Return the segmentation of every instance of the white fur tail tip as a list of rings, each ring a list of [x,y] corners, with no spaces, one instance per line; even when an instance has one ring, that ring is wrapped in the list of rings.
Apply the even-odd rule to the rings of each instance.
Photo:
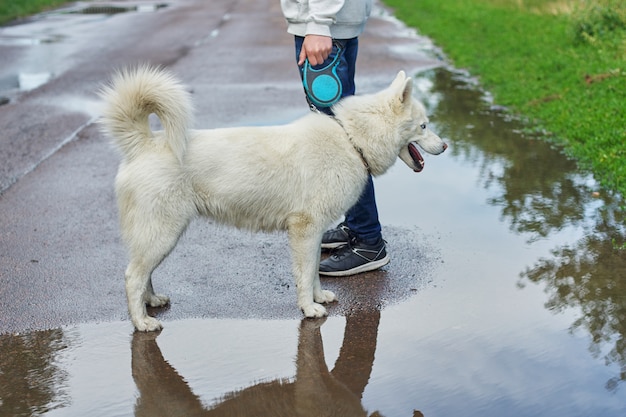
[[[113,137],[115,143],[126,159],[132,159],[146,147],[153,146],[154,136],[149,124],[149,116],[154,113],[159,119],[164,129],[165,141],[178,160],[182,161],[186,149],[188,130],[191,123],[193,111],[190,95],[182,84],[168,71],[161,68],[144,65],[136,67],[124,69],[115,73],[109,85],[103,87],[99,93],[105,104],[101,123],[106,133]]]

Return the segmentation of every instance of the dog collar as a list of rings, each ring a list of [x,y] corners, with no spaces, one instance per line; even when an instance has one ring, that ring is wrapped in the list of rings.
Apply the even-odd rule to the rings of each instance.
[[[345,132],[348,139],[353,148],[356,150],[360,157],[368,173],[371,174],[371,170],[368,162],[364,155],[364,154],[361,148],[355,145],[350,134],[349,134],[340,120],[334,116],[330,116],[344,131]]]

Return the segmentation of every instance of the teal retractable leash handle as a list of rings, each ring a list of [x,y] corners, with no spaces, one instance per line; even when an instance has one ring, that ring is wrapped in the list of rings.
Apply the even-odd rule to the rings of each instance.
[[[339,101],[342,96],[342,84],[337,74],[337,68],[344,51],[343,45],[338,40],[333,40],[333,44],[337,49],[335,57],[329,64],[322,68],[313,68],[307,58],[301,69],[304,89],[309,103],[318,108],[325,108],[330,107]]]

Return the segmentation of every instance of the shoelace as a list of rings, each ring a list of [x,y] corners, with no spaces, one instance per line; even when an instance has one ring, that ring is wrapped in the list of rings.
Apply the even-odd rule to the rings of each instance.
[[[357,242],[355,237],[350,237],[347,243],[343,245],[337,247],[332,250],[330,256],[331,257],[339,260],[344,258],[354,251],[353,247]]]
[[[348,256],[352,253],[360,257],[369,261],[372,261],[376,259],[380,253],[380,250],[370,249],[355,248],[357,241],[355,237],[352,237],[347,243],[336,248],[331,252],[330,256],[335,259],[340,260]],[[366,252],[375,253],[375,256],[371,259],[361,254],[360,251]],[[382,241],[386,244],[386,241]]]

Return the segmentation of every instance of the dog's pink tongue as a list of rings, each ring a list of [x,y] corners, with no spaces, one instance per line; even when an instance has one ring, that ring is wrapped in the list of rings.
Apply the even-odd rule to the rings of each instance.
[[[408,146],[409,153],[413,160],[415,164],[414,172],[420,172],[423,170],[424,166],[424,160],[417,147],[412,141]]]

